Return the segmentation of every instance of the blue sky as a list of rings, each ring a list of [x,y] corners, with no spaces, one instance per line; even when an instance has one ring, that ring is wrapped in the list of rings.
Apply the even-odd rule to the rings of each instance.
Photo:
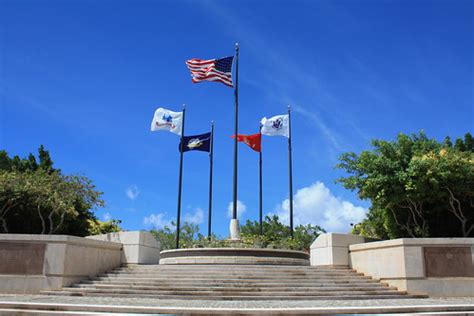
[[[50,152],[57,166],[67,173],[81,173],[91,178],[103,193],[108,206],[96,211],[99,219],[118,218],[126,230],[147,229],[165,224],[176,217],[177,183],[179,156],[177,134],[148,131],[156,107],[179,111],[183,103],[187,104],[186,135],[208,132],[211,119],[216,122],[213,230],[221,236],[228,235],[228,206],[232,198],[232,172],[233,90],[221,84],[208,82],[193,84],[184,63],[186,59],[223,57],[234,54],[234,42],[240,42],[240,133],[256,133],[260,118],[284,113],[288,104],[293,106],[293,130],[295,209],[296,222],[318,224],[330,231],[349,231],[349,223],[362,219],[369,204],[334,182],[342,173],[334,168],[340,153],[368,149],[372,138],[394,139],[398,133],[415,133],[423,129],[431,137],[441,140],[447,135],[455,138],[473,130],[474,50],[474,1],[374,1],[92,1],[0,0],[0,147],[13,155],[25,156],[43,143]],[[287,214],[287,140],[282,137],[263,137],[265,213]],[[207,232],[208,157],[204,152],[185,153],[183,188],[183,218],[201,225],[201,231]],[[242,144],[239,148],[239,199],[242,204],[241,220],[258,219],[258,155]]]

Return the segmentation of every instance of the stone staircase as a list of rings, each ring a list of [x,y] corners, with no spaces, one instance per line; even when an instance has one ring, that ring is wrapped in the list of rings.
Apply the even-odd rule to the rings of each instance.
[[[121,267],[92,279],[81,282],[57,291],[42,291],[48,295],[127,297],[167,299],[220,300],[305,300],[350,299],[354,300],[365,299],[419,298],[424,296],[411,295],[388,286],[350,269],[324,267],[296,266],[244,265],[144,265],[138,266]]]

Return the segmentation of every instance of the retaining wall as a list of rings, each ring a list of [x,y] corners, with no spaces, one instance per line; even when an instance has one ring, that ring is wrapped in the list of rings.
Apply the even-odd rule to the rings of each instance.
[[[118,267],[121,263],[122,245],[118,243],[101,241],[78,237],[60,235],[0,234],[0,293],[34,293],[46,289],[59,289],[81,280]]]
[[[474,296],[474,238],[415,238],[413,239],[400,239],[362,244],[350,245],[350,266],[358,271],[371,276],[396,287],[401,290],[405,290],[411,294],[427,294],[431,296]]]
[[[371,242],[365,242],[363,237],[346,234],[334,234],[330,233],[320,235],[311,246],[311,266],[348,266],[367,275],[412,294],[421,294],[433,296],[474,296],[474,238],[413,238]]]

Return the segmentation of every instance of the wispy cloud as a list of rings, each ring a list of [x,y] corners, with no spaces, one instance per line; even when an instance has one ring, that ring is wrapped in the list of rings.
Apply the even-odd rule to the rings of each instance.
[[[191,223],[189,224],[194,224],[198,225],[202,223],[204,219],[204,210],[198,207],[194,211],[194,213],[186,213],[184,216],[184,222]]]
[[[295,224],[310,224],[318,225],[330,232],[342,232],[347,233],[350,229],[350,223],[357,223],[364,219],[368,210],[360,206],[356,206],[350,202],[342,199],[333,195],[327,187],[323,183],[318,181],[309,186],[298,190],[293,198],[294,216]],[[283,222],[288,222],[289,214],[289,199],[286,199],[277,206],[277,215],[281,218]]]
[[[298,113],[311,120],[319,128],[335,149],[336,149],[343,152],[344,148],[340,143],[340,142],[335,134],[323,121],[320,116],[298,105],[294,105],[296,106],[293,106],[293,110]]]
[[[165,213],[160,213],[156,214],[151,214],[148,216],[144,217],[143,222],[144,225],[150,227],[150,226],[154,228],[159,229],[163,228],[165,226],[171,226],[171,220],[167,219]]]
[[[132,201],[136,199],[140,193],[137,186],[136,185],[132,185],[127,188],[126,193],[127,197]]]
[[[111,214],[107,212],[108,213],[104,213],[102,216],[102,221],[110,221],[112,218]]]
[[[318,69],[318,65],[309,58],[300,63],[298,59],[291,58],[285,54],[289,47],[280,47],[278,43],[268,41],[264,35],[249,25],[248,21],[245,21],[215,1],[203,1],[204,8],[224,20],[228,28],[227,32],[234,37],[241,38],[241,45],[261,64],[263,80],[256,80],[253,75],[247,79],[244,74],[241,79],[249,84],[257,86],[267,92],[267,96],[271,101],[282,105],[291,104],[296,112],[303,114],[305,118],[309,119],[325,138],[332,149],[337,152],[345,151],[350,146],[350,142],[345,142],[341,134],[337,132],[339,123],[350,128],[355,135],[363,136],[364,132],[350,117],[341,114],[345,104],[338,96],[330,92],[325,83],[324,74],[317,75],[311,69]],[[318,111],[325,115],[318,115]]]
[[[239,200],[237,200],[237,218],[241,218],[242,214],[246,212],[247,208],[245,204],[241,201]],[[233,202],[229,202],[227,210],[228,210],[228,217],[231,218],[232,218],[233,208]]]

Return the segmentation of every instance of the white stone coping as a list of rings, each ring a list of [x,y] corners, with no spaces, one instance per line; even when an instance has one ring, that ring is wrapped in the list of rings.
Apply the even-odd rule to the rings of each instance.
[[[405,247],[438,246],[446,246],[450,247],[463,246],[474,246],[474,238],[402,238],[390,240],[381,241],[358,244],[348,245],[351,252],[368,250],[371,249],[376,249],[394,247]]]
[[[152,248],[160,248],[160,244],[156,240],[149,232],[143,231],[123,231],[119,232],[97,235],[93,235],[85,237],[89,239],[107,241],[120,243],[124,245],[137,245]]]
[[[240,251],[245,252],[249,252],[253,251],[258,252],[277,253],[281,252],[290,253],[309,256],[310,255],[306,252],[294,250],[279,249],[263,248],[233,248],[227,247],[229,248],[190,248],[174,249],[161,251],[161,254],[172,253],[187,252],[191,252],[196,251],[194,252],[205,251],[223,251],[231,253],[232,252],[238,252]]]
[[[160,265],[171,265],[175,264],[180,265],[186,264],[199,265],[213,264],[220,265],[218,264],[231,265],[255,265],[292,266],[309,266],[310,264],[309,260],[305,259],[274,257],[263,257],[241,256],[187,256],[185,257],[176,257],[161,259],[160,261]]]
[[[55,235],[33,234],[0,234],[0,242],[16,242],[39,243],[61,243],[80,246],[90,247],[104,249],[121,250],[122,244],[114,242],[97,240],[81,237],[65,235]]]

